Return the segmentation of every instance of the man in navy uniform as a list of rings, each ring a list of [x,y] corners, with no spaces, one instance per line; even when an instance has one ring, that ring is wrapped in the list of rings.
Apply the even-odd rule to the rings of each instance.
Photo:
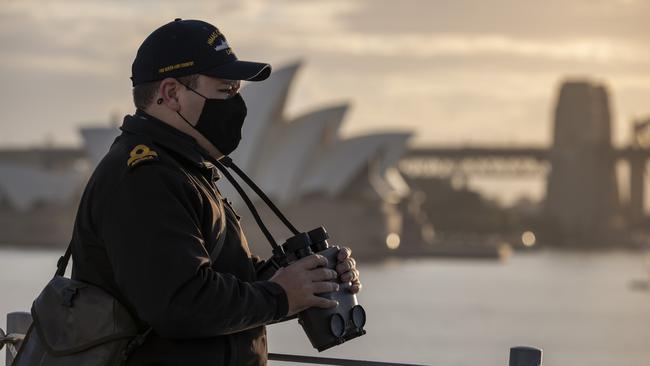
[[[331,307],[337,304],[316,294],[337,290],[336,278],[352,283],[351,292],[360,291],[359,273],[349,249],[340,250],[336,271],[325,268],[326,259],[318,255],[306,257],[279,271],[269,280],[258,280],[256,270],[263,261],[251,254],[237,215],[217,189],[215,183],[220,176],[209,157],[217,159],[232,152],[239,142],[247,106],[238,91],[241,80],[262,81],[270,75],[271,67],[267,64],[238,60],[221,32],[214,26],[202,21],[176,19],[153,32],[141,45],[132,66],[133,93],[136,113],[125,117],[119,136],[90,179],[82,197],[75,224],[72,243],[73,278],[100,286],[120,300],[142,324],[152,328],[146,340],[129,358],[130,365],[265,365],[267,360],[266,324],[284,319],[310,307]]]

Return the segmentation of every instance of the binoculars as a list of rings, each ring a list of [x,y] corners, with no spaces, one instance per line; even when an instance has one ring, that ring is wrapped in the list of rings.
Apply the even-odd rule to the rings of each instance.
[[[273,255],[258,271],[258,279],[269,279],[280,268],[285,267],[302,258],[314,254],[319,254],[327,258],[329,269],[335,270],[338,261],[337,256],[341,248],[337,246],[331,246],[328,242],[329,236],[323,226],[305,233],[298,230],[273,203],[265,194],[228,156],[223,156],[220,161],[212,160],[213,164],[223,173],[240,195],[250,210],[258,226],[273,248]],[[363,328],[366,322],[366,314],[362,306],[358,304],[356,295],[349,291],[351,284],[338,282],[339,290],[332,292],[317,295],[338,302],[338,306],[329,309],[317,308],[310,308],[298,313],[298,320],[312,344],[319,352],[343,343],[351,339],[364,335],[366,332]],[[285,241],[282,245],[278,245],[274,238],[262,220],[254,205],[244,190],[225,167],[233,169],[259,196],[294,235]]]
[[[358,304],[356,295],[350,292],[351,282],[343,283],[339,282],[339,291],[319,294],[318,296],[337,301],[339,306],[327,309],[319,308],[310,308],[298,313],[298,319],[311,343],[319,352],[343,343],[351,339],[364,335],[366,332],[363,328],[366,322],[366,313],[362,306]],[[328,262],[327,267],[334,270],[337,264],[337,255],[341,248],[328,243],[329,236],[324,227],[320,227],[306,233],[302,232],[288,239],[274,251],[272,257],[261,271],[261,278],[270,278],[275,271],[311,254],[318,254],[324,256]]]

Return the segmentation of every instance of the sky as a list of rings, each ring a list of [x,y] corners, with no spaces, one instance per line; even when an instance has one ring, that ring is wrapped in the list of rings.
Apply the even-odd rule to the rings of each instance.
[[[130,67],[138,47],[150,32],[175,18],[201,19],[215,24],[224,34],[240,59],[270,62],[276,69],[299,59],[304,63],[289,97],[286,115],[295,116],[323,106],[345,102],[352,105],[341,130],[345,137],[379,131],[413,131],[412,145],[544,145],[550,142],[553,107],[563,79],[588,79],[608,86],[614,126],[614,142],[620,145],[628,142],[631,119],[650,115],[650,0],[490,0],[399,0],[309,0],[145,1],[60,1],[0,0],[0,127],[0,147],[34,146],[47,142],[61,147],[81,144],[77,129],[84,125],[104,125],[134,111],[131,100]]]

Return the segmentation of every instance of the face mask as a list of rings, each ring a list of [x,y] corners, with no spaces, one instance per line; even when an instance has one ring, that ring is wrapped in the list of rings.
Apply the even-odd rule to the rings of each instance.
[[[228,155],[236,149],[241,139],[241,131],[247,112],[246,104],[239,93],[228,99],[221,99],[207,98],[193,89],[186,86],[187,88],[205,99],[204,106],[197,122],[196,126],[192,126],[177,110],[178,115],[200,133],[218,149],[223,155]]]

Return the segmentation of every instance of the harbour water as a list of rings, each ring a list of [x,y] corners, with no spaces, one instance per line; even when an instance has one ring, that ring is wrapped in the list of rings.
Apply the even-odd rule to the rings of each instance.
[[[326,357],[343,357],[448,366],[507,365],[509,347],[517,345],[534,345],[544,349],[544,365],[587,366],[650,366],[650,295],[648,257],[643,253],[629,251],[579,252],[542,250],[534,252],[516,253],[505,263],[494,261],[434,259],[389,261],[375,264],[360,264],[364,288],[359,297],[368,314],[367,335],[320,354]],[[4,314],[10,311],[28,310],[32,300],[53,273],[59,252],[0,249],[0,327],[5,328]],[[271,352],[316,355],[298,324],[293,321],[269,327],[269,347]],[[0,358],[0,365],[4,365],[4,349]]]

